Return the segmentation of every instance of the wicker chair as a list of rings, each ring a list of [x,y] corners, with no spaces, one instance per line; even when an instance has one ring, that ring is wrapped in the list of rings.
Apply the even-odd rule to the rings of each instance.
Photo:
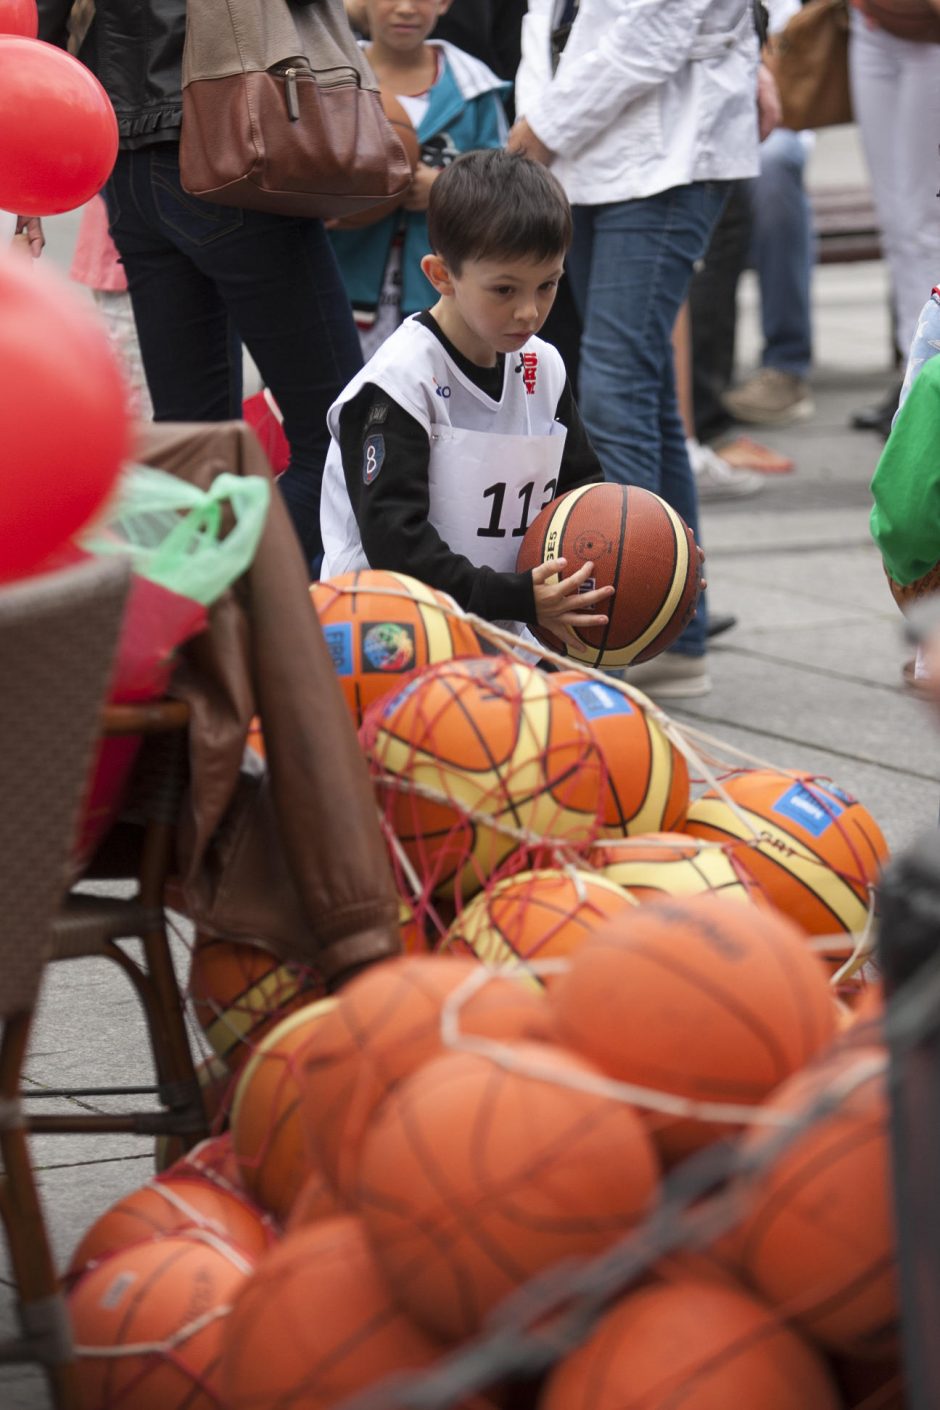
[[[0,1152],[4,1174],[0,1178],[0,1207],[11,1258],[23,1334],[0,1347],[0,1361],[38,1361],[47,1368],[57,1405],[63,1410],[74,1407],[69,1334],[31,1164],[20,1098],[21,1074],[44,962],[50,957],[54,924],[67,886],[70,846],[88,775],[127,592],[127,571],[121,563],[94,563],[0,589],[0,738],[3,755],[3,787],[0,791]]]

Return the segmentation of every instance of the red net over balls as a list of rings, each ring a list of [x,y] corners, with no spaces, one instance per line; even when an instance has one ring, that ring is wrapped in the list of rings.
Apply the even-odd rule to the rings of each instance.
[[[605,782],[605,767],[581,712],[552,676],[507,655],[446,662],[417,673],[401,691],[368,711],[360,734],[386,817],[424,891],[446,897],[472,896],[512,851],[522,847],[537,855],[585,844],[596,836]]]

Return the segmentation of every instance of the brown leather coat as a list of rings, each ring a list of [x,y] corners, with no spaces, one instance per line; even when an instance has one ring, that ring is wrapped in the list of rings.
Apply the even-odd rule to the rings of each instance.
[[[187,646],[171,692],[191,703],[190,786],[181,832],[182,906],[202,932],[264,944],[287,958],[304,958],[333,981],[355,967],[399,952],[397,900],[366,765],[310,600],[305,565],[280,495],[274,494],[259,547],[250,570],[211,608],[210,629]],[[237,421],[210,425],[152,424],[139,427],[138,459],[205,487],[222,471],[270,476],[268,461],[247,424]],[[244,745],[253,715],[262,719],[268,769],[245,764]]]

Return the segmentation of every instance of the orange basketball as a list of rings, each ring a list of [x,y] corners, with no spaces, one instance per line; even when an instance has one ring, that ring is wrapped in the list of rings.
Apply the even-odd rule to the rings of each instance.
[[[540,626],[531,629],[547,646],[587,665],[611,668],[649,659],[670,646],[694,615],[701,586],[700,560],[693,535],[681,517],[660,497],[639,487],[606,482],[573,489],[544,507],[526,530],[517,559],[519,572],[564,557],[568,577],[587,561],[593,561],[593,585],[614,585],[615,593],[600,609],[609,617],[607,626],[571,629],[565,643]]]
[[[174,1178],[178,1176],[201,1178],[236,1193],[243,1193],[240,1172],[233,1148],[231,1132],[227,1131],[207,1138],[181,1156],[161,1174],[155,1177],[160,1180]]]
[[[540,1410],[734,1410],[841,1410],[841,1402],[824,1360],[764,1306],[741,1289],[717,1281],[688,1278],[631,1292],[602,1318],[586,1342],[563,1360],[550,1376],[539,1404]]]
[[[678,1098],[751,1107],[829,1043],[835,1031],[835,1017],[824,970],[793,925],[777,913],[706,895],[654,902],[625,911],[590,938],[548,993],[561,1040],[616,1078]],[[728,1132],[727,1124],[650,1110],[649,1117],[660,1151],[670,1162]]]
[[[220,1362],[225,1317],[252,1267],[243,1254],[219,1240],[191,1234],[156,1239],[124,1249],[89,1271],[69,1295],[69,1312],[75,1345],[78,1400],[83,1410],[112,1410],[113,1406],[136,1410],[218,1410],[221,1401]]]
[[[442,895],[473,895],[511,851],[523,844],[537,851],[540,845],[591,842],[597,831],[604,767],[581,712],[552,676],[506,655],[446,662],[426,668],[394,696],[371,710],[360,733],[388,818],[423,883]]]
[[[269,952],[257,946],[197,936],[192,953],[188,992],[193,1009],[214,1051],[232,1073],[239,1071],[264,1033],[293,1011],[326,993],[322,979],[311,967],[297,963],[283,963]]]
[[[420,147],[415,130],[405,109],[394,94],[381,88],[379,94],[386,117],[403,146],[412,172],[416,169],[420,156]],[[402,193],[371,206],[360,212],[338,219],[336,229],[351,230],[369,226],[383,219],[400,207],[406,193]]]
[[[296,1011],[268,1033],[242,1071],[235,1091],[231,1119],[234,1148],[246,1190],[265,1208],[284,1220],[311,1169],[301,1111],[301,1071],[297,1057],[314,1030],[329,1014],[338,1001],[327,997]]]
[[[767,904],[765,898],[748,870],[739,860],[735,848],[707,842],[683,833],[658,832],[615,841],[609,840],[596,843],[586,852],[587,860],[607,878],[628,891],[638,902],[699,894],[718,895],[730,900]]]
[[[740,816],[713,790],[690,805],[684,829],[693,835],[719,841],[737,840],[741,845],[740,858],[772,902],[811,934],[864,930],[868,919],[870,894],[889,851],[876,822],[860,803],[826,780],[809,775],[750,769],[725,778],[722,786],[744,816]]]
[[[473,1334],[499,1301],[540,1271],[560,1261],[598,1253],[633,1226],[649,1208],[657,1186],[657,1164],[642,1122],[628,1105],[577,1085],[600,1075],[581,1059],[552,1045],[513,1044],[505,1063],[472,1053],[449,1053],[432,1060],[390,1093],[376,1113],[364,1140],[356,1198],[377,1258],[402,1306],[429,1332],[449,1341]]]
[[[669,830],[681,826],[689,804],[689,774],[685,758],[650,712],[612,681],[603,683],[574,670],[559,673],[554,677],[584,715],[607,772],[601,831],[614,836]]]
[[[119,1250],[158,1236],[181,1233],[190,1229],[202,1229],[236,1246],[253,1259],[258,1257],[275,1241],[273,1223],[243,1197],[199,1178],[179,1175],[150,1182],[122,1198],[97,1219],[86,1232],[72,1255],[66,1276],[73,1280],[88,1266]]]
[[[836,1109],[816,1118],[758,1177],[741,1233],[743,1268],[761,1295],[824,1346],[850,1355],[883,1356],[895,1350],[898,1315],[888,1129],[889,1114],[882,1049],[851,1047],[836,1049],[827,1060],[787,1082],[766,1104],[771,1110],[799,1117],[819,1098],[837,1093],[844,1083],[857,1083]],[[755,1154],[772,1138],[766,1128],[755,1127],[747,1136],[747,1149]]]
[[[304,1118],[313,1154],[340,1193],[348,1198],[354,1189],[362,1140],[373,1111],[394,1086],[444,1049],[441,1028],[443,1006],[468,982],[483,978],[478,962],[444,955],[391,959],[368,970],[344,988],[333,1008],[309,1035],[301,1055]],[[490,976],[461,1006],[458,1017],[460,1031],[498,1040],[518,1039],[545,1040],[550,1036],[550,1014],[543,995],[510,978]]]
[[[529,963],[571,955],[600,926],[634,902],[620,887],[600,876],[571,868],[525,872],[500,880],[477,895],[459,914],[440,944],[443,951],[459,955],[471,955],[490,967],[518,970],[537,984],[552,982],[550,975],[541,980],[529,967]]]
[[[344,695],[357,727],[369,705],[389,692],[398,689],[412,670],[457,657],[482,655],[480,639],[457,605],[447,596],[404,574],[381,570],[360,570],[311,584],[310,592]]]
[[[441,1352],[400,1310],[380,1274],[360,1220],[348,1214],[293,1231],[261,1263],[243,1287],[226,1326],[222,1365],[225,1410],[329,1410],[394,1371],[429,1366]]]
[[[285,1224],[285,1232],[289,1233],[304,1226],[348,1213],[347,1209],[338,1197],[330,1182],[321,1170],[315,1168],[308,1175],[291,1208],[289,1216]]]

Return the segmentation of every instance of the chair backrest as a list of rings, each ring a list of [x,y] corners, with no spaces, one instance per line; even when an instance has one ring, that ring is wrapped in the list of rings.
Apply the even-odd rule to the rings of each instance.
[[[69,860],[78,814],[85,793],[121,624],[130,575],[124,562],[92,560],[84,565],[0,588],[0,1019],[27,1009],[34,1003],[53,922],[68,884]]]

